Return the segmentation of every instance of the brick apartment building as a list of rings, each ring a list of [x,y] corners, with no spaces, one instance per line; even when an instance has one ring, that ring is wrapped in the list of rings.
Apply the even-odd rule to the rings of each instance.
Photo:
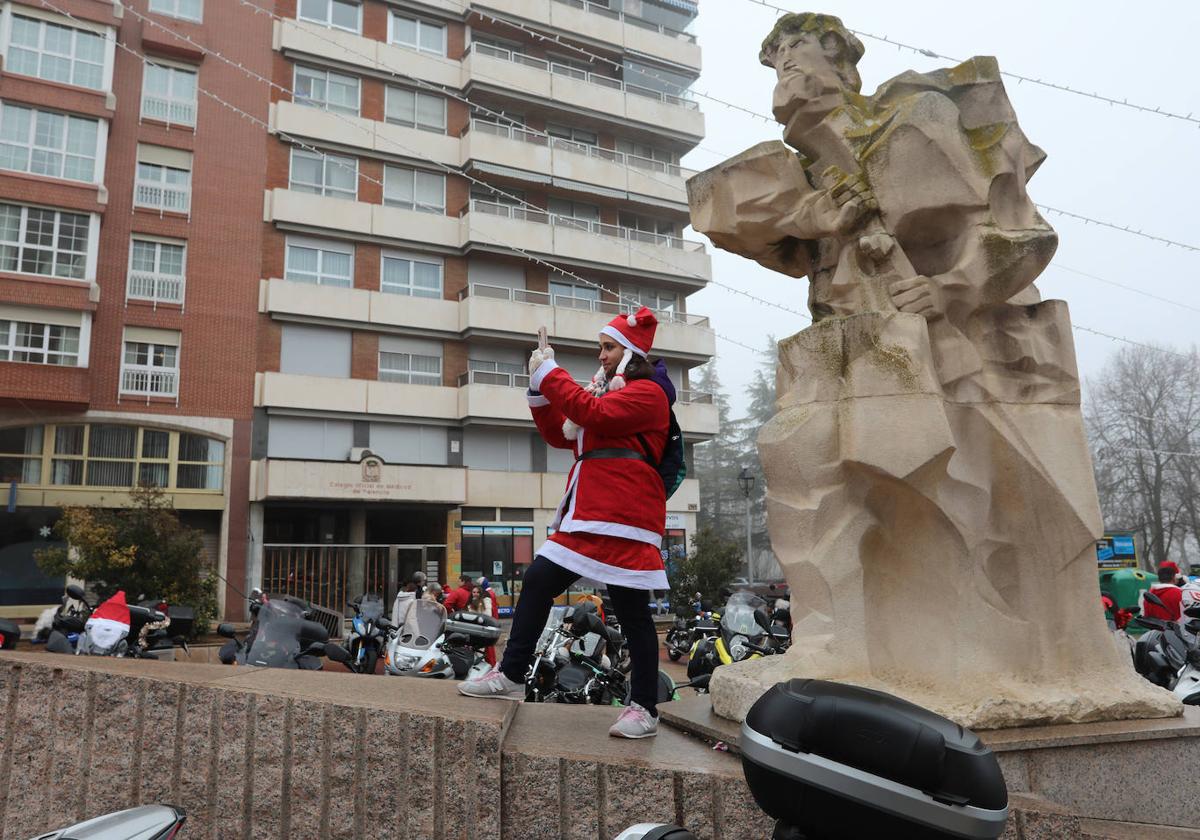
[[[231,0],[44,0],[7,0],[0,19],[0,453],[9,509],[0,516],[0,613],[50,601],[63,582],[44,579],[31,558],[64,504],[122,504],[137,480],[161,484],[188,521],[204,530],[213,559],[232,585],[294,591],[334,609],[367,587],[390,594],[417,567],[444,581],[462,571],[487,574],[510,597],[549,526],[572,455],[545,447],[528,418],[525,361],[539,325],[547,326],[561,362],[581,381],[593,374],[597,330],[614,315],[642,302],[661,314],[655,354],[666,360],[681,397],[675,408],[689,446],[716,433],[716,406],[690,389],[688,371],[714,355],[714,337],[706,318],[688,312],[687,298],[712,276],[704,247],[681,236],[688,219],[681,156],[702,140],[705,120],[686,90],[700,72],[700,50],[686,30],[697,11],[693,0],[252,0],[259,9]],[[679,553],[694,528],[699,488],[690,478],[669,502],[665,551]],[[270,125],[271,133],[197,91],[200,87]],[[202,45],[279,85],[274,89],[194,45]],[[226,590],[226,615],[240,617],[241,600]],[[577,274],[583,282],[553,272],[539,259]],[[150,67],[115,42],[151,58]]]
[[[32,553],[48,543],[61,506],[75,504],[122,505],[136,481],[163,486],[186,521],[204,532],[206,550],[221,573],[241,588],[245,582],[248,482],[259,270],[262,247],[262,178],[267,156],[263,130],[196,91],[201,86],[265,121],[268,105],[263,87],[133,13],[138,13],[265,74],[271,69],[270,20],[234,4],[197,0],[47,0],[8,0],[0,18],[0,443],[6,509],[0,512],[0,614],[30,615],[30,606],[56,601],[63,583],[40,574]],[[240,599],[224,591],[231,616],[241,613]],[[117,41],[153,60],[153,67],[116,46]]]

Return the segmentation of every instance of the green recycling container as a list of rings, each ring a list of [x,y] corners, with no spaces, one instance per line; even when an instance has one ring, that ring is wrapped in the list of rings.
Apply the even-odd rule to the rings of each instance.
[[[1131,608],[1139,606],[1140,592],[1149,589],[1152,584],[1157,581],[1156,577],[1139,569],[1123,568],[1099,570],[1099,584],[1101,593],[1109,596],[1118,608]],[[1132,621],[1125,629],[1131,635],[1139,635],[1146,630]]]

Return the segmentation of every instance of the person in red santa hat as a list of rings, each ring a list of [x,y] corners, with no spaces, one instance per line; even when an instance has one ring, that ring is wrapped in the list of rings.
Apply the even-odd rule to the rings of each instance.
[[[1182,614],[1183,591],[1177,583],[1180,568],[1170,560],[1161,562],[1158,568],[1158,581],[1147,590],[1153,593],[1163,602],[1165,608],[1146,600],[1143,594],[1138,596],[1142,616],[1172,621],[1180,621]]]
[[[670,406],[675,394],[662,363],[653,364],[648,360],[658,322],[653,312],[644,306],[633,314],[616,316],[599,335],[599,370],[585,389],[555,362],[553,347],[534,349],[529,361],[530,385],[528,400],[538,430],[549,445],[574,451],[576,458],[551,526],[554,530],[525,573],[512,628],[501,665],[477,679],[460,684],[459,691],[467,696],[524,698],[524,678],[554,599],[580,578],[606,586],[631,651],[631,704],[609,731],[616,737],[641,738],[657,734],[657,639],[649,608],[650,591],[669,588],[660,551],[665,522],[665,489],[657,468],[667,443]]]

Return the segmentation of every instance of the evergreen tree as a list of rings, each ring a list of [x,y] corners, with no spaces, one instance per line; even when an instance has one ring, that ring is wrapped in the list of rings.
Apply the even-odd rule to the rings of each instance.
[[[775,374],[777,359],[777,343],[773,335],[767,335],[765,349],[759,353],[759,364],[745,392],[748,400],[746,417],[738,422],[739,446],[753,466],[751,471],[755,478],[750,497],[752,517],[751,524],[751,541],[755,567],[754,576],[756,580],[781,578],[782,574],[772,551],[767,526],[766,498],[767,488],[765,474],[758,456],[757,437],[763,426],[774,416],[776,399]],[[745,525],[743,520],[739,529],[744,543]]]
[[[744,534],[742,498],[736,479],[737,475],[744,463],[740,437],[737,426],[730,418],[729,400],[723,391],[714,360],[700,368],[693,382],[697,391],[710,394],[718,408],[719,429],[714,439],[695,445],[693,459],[694,472],[700,483],[700,510],[698,516],[698,527],[710,528],[718,534]]]

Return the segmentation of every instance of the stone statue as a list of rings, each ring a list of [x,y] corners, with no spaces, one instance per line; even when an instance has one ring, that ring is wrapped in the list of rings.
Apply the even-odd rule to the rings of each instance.
[[[714,709],[738,720],[768,685],[795,676],[834,679],[887,690],[974,728],[1176,715],[1181,709],[1172,696],[1135,675],[1128,653],[1107,630],[1100,605],[1094,542],[1103,529],[1082,421],[1071,325],[1065,301],[1042,301],[1033,282],[1054,255],[1058,238],[1026,193],[1026,184],[1045,157],[1018,126],[994,59],[977,57],[950,69],[898,75],[864,97],[856,65],[864,47],[834,16],[789,13],[765,39],[759,60],[777,71],[773,110],[787,142],[763,142],[688,181],[693,226],[720,247],[793,277],[808,277],[812,326],[779,343],[778,414],[760,431],[758,446],[767,481],[769,534],[792,591],[793,643],[788,653],[717,669],[711,684]]]

